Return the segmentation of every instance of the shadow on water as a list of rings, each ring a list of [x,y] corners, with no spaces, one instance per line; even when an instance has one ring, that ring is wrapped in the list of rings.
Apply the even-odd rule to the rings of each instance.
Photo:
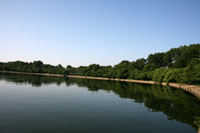
[[[35,87],[39,87],[45,84],[55,84],[59,85],[64,83],[68,86],[72,85],[76,85],[80,87],[86,87],[90,91],[96,91],[100,90],[111,91],[117,95],[122,98],[126,98],[133,99],[134,102],[143,103],[145,107],[147,107],[149,111],[156,112],[162,112],[167,115],[169,120],[174,120],[191,125],[191,126],[197,130],[200,128],[200,100],[194,96],[180,89],[177,89],[165,86],[139,84],[123,82],[107,81],[94,80],[82,79],[66,78],[52,77],[29,75],[14,74],[10,74],[0,73],[0,80],[4,80],[8,82],[11,82],[19,84],[30,84]]]

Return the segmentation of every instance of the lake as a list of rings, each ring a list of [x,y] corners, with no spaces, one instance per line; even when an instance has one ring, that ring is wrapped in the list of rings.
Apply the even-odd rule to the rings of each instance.
[[[148,133],[197,133],[198,129],[198,117],[200,120],[200,100],[191,94],[180,89],[177,89],[165,86],[153,85],[148,85],[122,82],[81,79],[52,77],[38,76],[32,75],[12,74],[0,73],[0,132],[3,133]]]

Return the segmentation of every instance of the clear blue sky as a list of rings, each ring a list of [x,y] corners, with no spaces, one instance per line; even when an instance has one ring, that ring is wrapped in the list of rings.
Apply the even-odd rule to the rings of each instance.
[[[151,53],[168,51],[171,48],[194,43],[200,43],[200,0],[0,0],[0,46],[1,50],[0,55],[0,61],[4,62],[18,60],[26,61],[41,60],[45,63],[53,64],[54,65],[61,64],[64,66],[70,64],[74,66],[87,65],[95,63],[103,65],[113,65],[125,60],[132,61],[142,57],[146,58]]]

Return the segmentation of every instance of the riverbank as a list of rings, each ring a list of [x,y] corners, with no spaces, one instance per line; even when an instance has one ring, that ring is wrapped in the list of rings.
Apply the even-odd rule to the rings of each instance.
[[[83,76],[68,75],[65,77],[72,78],[76,78],[87,79],[104,80],[118,81],[125,82],[141,83],[143,84],[161,84],[153,81],[136,80],[128,79],[124,79],[108,78],[97,77]],[[170,84],[164,83],[160,83],[162,84],[160,85],[166,86],[167,86],[167,85],[171,87],[178,88],[182,89],[194,95],[198,98],[200,99],[200,86],[192,85],[183,84],[173,83],[168,83]],[[5,71],[0,71],[1,72],[5,73],[22,74],[36,75],[45,76],[62,77],[64,77],[64,75],[58,74],[40,73],[31,73],[21,72]]]

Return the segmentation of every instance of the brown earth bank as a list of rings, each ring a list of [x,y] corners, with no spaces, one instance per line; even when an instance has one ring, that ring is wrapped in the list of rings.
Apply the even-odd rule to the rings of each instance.
[[[98,77],[82,76],[72,75],[68,75],[65,77],[74,78],[88,79],[103,80],[119,81],[126,82],[140,83],[147,84],[160,84],[166,86],[166,85],[172,87],[176,88],[180,88],[188,92],[189,92],[194,95],[198,98],[200,99],[200,86],[195,85],[191,85],[175,83],[160,83],[153,81],[136,80],[130,79],[124,79],[108,78]],[[6,71],[0,71],[1,72],[6,73],[23,74],[37,75],[46,76],[63,77],[65,76],[61,74],[57,74],[41,73],[30,73],[22,72]]]

